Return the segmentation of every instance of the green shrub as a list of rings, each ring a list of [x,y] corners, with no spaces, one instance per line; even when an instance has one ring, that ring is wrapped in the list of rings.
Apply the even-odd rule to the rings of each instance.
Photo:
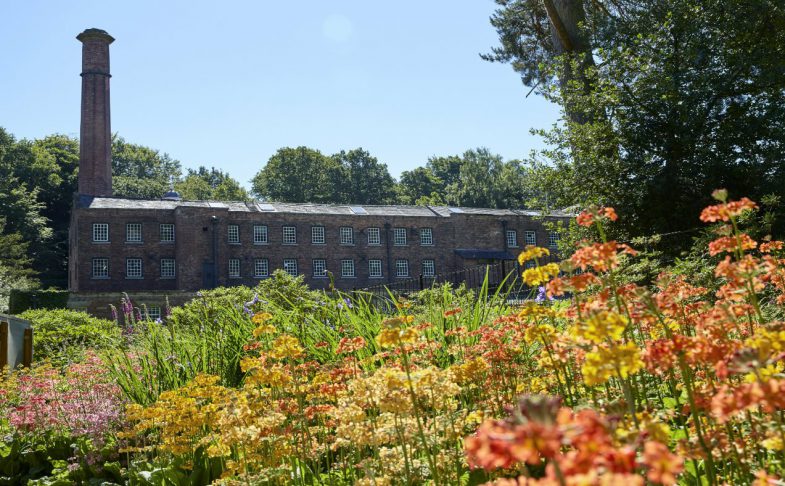
[[[58,364],[81,360],[86,349],[98,349],[117,348],[121,343],[121,330],[115,322],[108,320],[96,318],[84,312],[64,309],[40,309],[23,312],[19,317],[31,321],[33,328],[33,355],[35,360],[49,359]]]

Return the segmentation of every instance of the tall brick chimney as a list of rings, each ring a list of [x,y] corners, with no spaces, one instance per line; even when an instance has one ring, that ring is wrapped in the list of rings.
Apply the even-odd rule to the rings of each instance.
[[[82,54],[82,80],[79,171],[78,176],[78,194],[98,196],[112,196],[112,190],[110,107],[110,85],[109,46],[115,39],[101,29],[90,28],[75,37],[83,43]]]

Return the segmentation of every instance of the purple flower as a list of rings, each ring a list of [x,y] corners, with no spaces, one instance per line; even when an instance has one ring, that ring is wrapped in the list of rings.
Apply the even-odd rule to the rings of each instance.
[[[535,302],[538,303],[542,303],[547,299],[552,301],[553,297],[548,298],[546,294],[546,289],[543,285],[538,288],[538,293],[536,297],[535,298]]]
[[[113,305],[109,304],[110,309],[112,318],[116,323],[118,321],[118,317],[117,308]]]

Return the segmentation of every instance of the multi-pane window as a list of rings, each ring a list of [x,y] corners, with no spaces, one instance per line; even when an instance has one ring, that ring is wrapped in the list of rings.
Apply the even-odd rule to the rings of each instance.
[[[165,258],[167,259],[161,259],[160,268],[160,273],[161,277],[166,279],[175,278],[176,270],[175,259],[171,259]]]
[[[294,277],[298,276],[297,262],[296,259],[284,259],[283,263],[284,271]]]
[[[370,259],[369,262],[369,278],[382,278],[382,261],[378,259]]]
[[[160,274],[161,278],[168,279],[175,278],[176,270],[175,259],[170,259],[166,258],[161,260],[160,265]]]
[[[518,247],[517,236],[517,231],[515,230],[507,230],[506,233],[506,244],[508,248],[513,248]]]
[[[239,244],[240,242],[239,225],[228,225],[228,244]]]
[[[350,259],[341,260],[341,276],[344,278],[351,278],[355,277],[355,267],[354,260]]]
[[[109,278],[108,258],[92,258],[92,268],[91,272],[92,278],[97,279],[104,279]]]
[[[292,245],[296,244],[296,226],[283,226],[282,232],[283,236],[283,244]]]
[[[426,246],[433,245],[433,234],[431,228],[421,228],[420,231],[420,244]]]
[[[268,244],[268,227],[265,225],[253,225],[253,243],[257,245]]]
[[[367,228],[368,245],[381,245],[380,228],[377,227]]]
[[[240,278],[240,259],[229,259],[228,265],[229,275],[230,278]]]
[[[340,227],[340,245],[354,245],[354,233],[352,227]]]
[[[407,244],[406,229],[404,228],[394,228],[394,246],[404,246]]]
[[[161,310],[161,306],[152,305],[151,306],[147,306],[147,318],[154,321],[159,319],[162,317]]]
[[[311,240],[312,244],[325,244],[325,230],[324,226],[312,226],[312,235]]]
[[[141,223],[126,223],[126,242],[142,242],[142,227]]]
[[[435,261],[431,259],[427,259],[422,261],[422,275],[425,277],[435,277]]]
[[[314,278],[322,278],[327,276],[326,260],[322,259],[315,259],[312,261],[313,275]]]
[[[143,277],[142,270],[142,258],[126,258],[126,279],[139,279]]]
[[[259,278],[267,277],[269,274],[269,266],[268,259],[264,258],[254,259],[254,277]]]
[[[92,242],[109,242],[109,223],[94,223],[92,226]]]
[[[536,241],[536,232],[532,230],[527,230],[525,233],[525,239],[526,245],[529,245],[536,246],[537,242]]]
[[[160,224],[159,230],[160,234],[160,242],[165,243],[173,243],[175,240],[175,224]]]
[[[396,260],[396,277],[409,277],[409,269],[408,260],[402,259],[398,259],[400,260]]]
[[[558,249],[558,243],[560,238],[559,234],[555,232],[551,232],[550,234],[549,232],[549,248],[554,250]]]

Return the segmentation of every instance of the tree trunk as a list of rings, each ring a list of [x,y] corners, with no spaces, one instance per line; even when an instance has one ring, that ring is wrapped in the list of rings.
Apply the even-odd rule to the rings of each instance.
[[[585,13],[583,0],[542,0],[551,24],[551,37],[555,54],[563,57],[563,64],[559,79],[562,90],[567,91],[572,89],[571,85],[574,81],[578,81],[583,94],[589,94],[591,87],[586,75],[586,69],[594,65],[591,50],[591,46],[580,25],[585,22]],[[565,108],[568,117],[572,122],[584,123],[590,120],[589,114],[575,109],[567,102]]]

